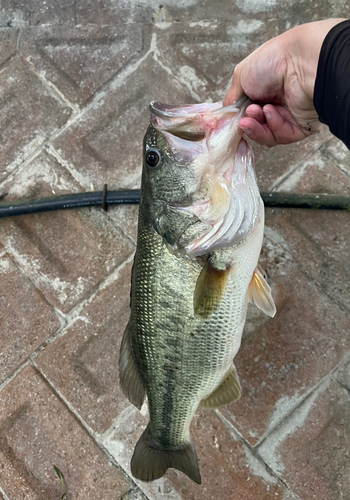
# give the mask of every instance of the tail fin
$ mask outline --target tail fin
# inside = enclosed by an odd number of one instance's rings
[[[168,468],[174,468],[180,470],[196,483],[201,485],[201,478],[199,470],[197,456],[194,444],[191,440],[180,449],[172,450],[161,449],[154,441],[148,425],[136,445],[131,462],[131,472],[135,478],[145,481],[151,481],[159,478],[163,476]]]

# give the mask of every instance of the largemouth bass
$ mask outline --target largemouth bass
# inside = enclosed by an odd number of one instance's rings
[[[246,97],[231,106],[222,107],[222,103],[173,106],[157,103],[150,103],[151,121],[145,137],[137,247],[132,274],[131,315],[123,337],[120,356],[120,382],[124,393],[139,410],[147,394],[151,421],[137,443],[131,463],[133,477],[146,481],[158,479],[171,467],[180,470],[197,483],[201,483],[196,451],[190,436],[190,424],[197,407],[217,408],[237,400],[242,391],[233,360],[240,346],[248,301],[253,302],[271,317],[276,313],[270,289],[258,264],[264,229],[264,208],[255,179],[252,152],[237,125],[249,102]]]

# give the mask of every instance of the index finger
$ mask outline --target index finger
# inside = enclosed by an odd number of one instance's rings
[[[236,101],[241,97],[244,93],[243,89],[241,85],[241,73],[240,64],[238,64],[235,69],[233,74],[232,81],[231,85],[227,93],[223,102],[223,106],[227,106],[234,103]]]

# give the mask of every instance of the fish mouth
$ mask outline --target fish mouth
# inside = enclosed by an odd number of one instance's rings
[[[256,183],[253,165],[253,155],[246,141],[242,137],[244,132],[239,128],[238,121],[244,116],[246,108],[252,101],[244,94],[240,99],[230,106],[223,107],[222,102],[175,106],[154,102],[150,103],[151,121],[153,127],[160,131],[165,138],[169,148],[177,161],[184,162],[197,171],[202,180],[198,190],[194,193],[191,205],[170,207],[175,211],[194,215],[208,227],[207,232],[186,246],[185,251],[191,257],[203,255],[218,247],[229,246],[241,240],[253,227],[260,205],[260,196]]]
[[[185,105],[170,105],[152,101],[149,106],[152,125],[157,129],[178,138],[193,142],[197,142],[207,138],[211,131],[216,128],[223,120],[223,118],[237,114],[243,116],[247,107],[252,101],[245,95],[229,106],[223,107],[222,101],[214,103],[201,103]],[[168,142],[172,147],[170,137],[166,136]]]

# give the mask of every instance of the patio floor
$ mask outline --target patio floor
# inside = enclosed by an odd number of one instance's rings
[[[134,480],[129,467],[132,450],[147,421],[146,408],[139,412],[123,395],[118,384],[118,358],[121,339],[129,314],[130,272],[135,248],[138,206],[113,207],[106,213],[99,208],[37,214],[0,220],[0,500],[59,500],[66,491],[68,500],[218,500],[350,500],[350,212],[267,208],[265,237],[261,260],[271,285],[278,313],[270,320],[251,305],[241,347],[235,361],[243,389],[240,401],[217,411],[198,411],[191,427],[198,454],[203,485],[197,486],[181,473],[170,469],[164,478],[149,484]],[[7,192],[6,201],[94,190],[140,187],[143,136],[148,124],[148,104],[152,99],[173,104],[223,100],[235,65],[260,44],[297,24],[332,17],[350,17],[350,3],[346,0],[288,0],[165,0],[161,2],[100,0],[50,1],[2,0],[0,10],[0,193]],[[321,133],[297,144],[270,149],[254,146],[257,176],[261,190],[350,194],[350,152],[324,128]],[[64,475],[62,482],[53,466]]]

